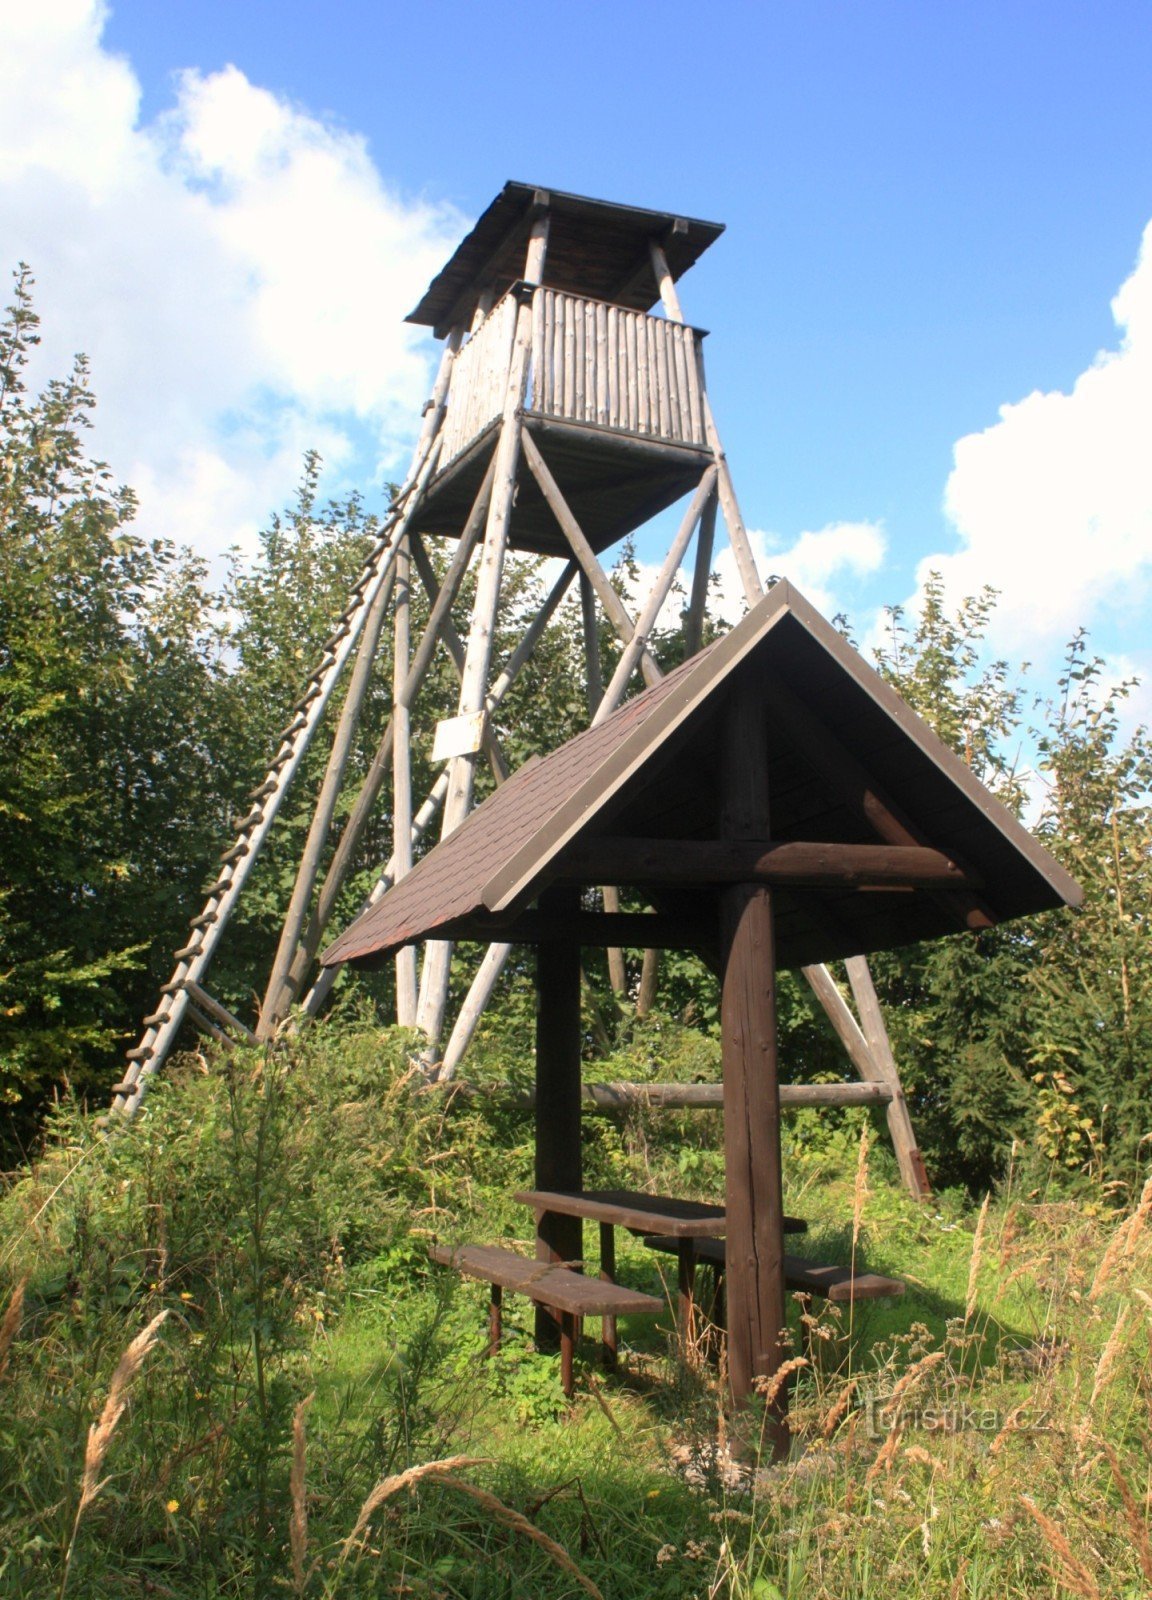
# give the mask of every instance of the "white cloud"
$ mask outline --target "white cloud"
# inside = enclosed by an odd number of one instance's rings
[[[846,608],[852,598],[844,587],[881,569],[888,544],[880,523],[841,521],[817,531],[803,531],[790,545],[778,536],[753,529],[747,533],[761,581],[766,585],[774,577],[788,578],[821,611],[829,617]],[[711,602],[714,613],[728,624],[735,624],[747,609],[735,557],[727,542],[716,553],[712,567],[719,581]],[[691,586],[694,546],[679,573],[680,593],[673,592],[660,610],[658,627],[674,627]],[[654,587],[661,563],[638,562],[634,579],[627,587],[628,604],[636,615]]]
[[[944,507],[958,534],[958,549],[925,557],[918,567],[919,582],[932,568],[943,572],[950,597],[957,599],[989,583],[1002,591],[994,626],[997,640],[1010,640],[1018,652],[1046,652],[1063,642],[1081,624],[1117,630],[1121,637],[1139,622],[1148,600],[1152,555],[1152,224],[1148,225],[1136,267],[1111,304],[1120,335],[1118,348],[1100,353],[1068,392],[1037,392],[1001,408],[999,422],[957,442]]]
[[[888,542],[881,523],[866,521],[839,521],[816,531],[803,531],[790,545],[777,535],[749,529],[749,539],[761,578],[765,583],[772,575],[789,579],[826,617],[846,608],[851,601],[851,582],[875,574],[883,564]],[[743,592],[731,546],[724,546],[715,560],[720,580],[719,613],[733,622],[744,612]]]
[[[189,70],[176,80],[174,106],[151,125],[139,122],[140,87],[129,65],[101,46],[105,8],[94,0],[46,0],[38,7],[5,7],[0,22],[0,234],[8,267],[28,259],[37,276],[36,305],[44,320],[43,376],[63,370],[75,349],[89,353],[99,403],[94,448],[142,495],[141,529],[170,533],[213,555],[252,532],[295,482],[303,450],[313,445],[357,483],[401,469],[429,386],[433,348],[401,320],[463,232],[464,220],[448,208],[402,198],[386,189],[361,139],[281,100],[231,66],[207,76]]]

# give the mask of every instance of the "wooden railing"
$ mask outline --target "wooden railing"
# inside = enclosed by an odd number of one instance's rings
[[[533,353],[529,406],[543,415],[651,436],[662,441],[706,445],[696,331],[689,327],[613,305],[545,288],[536,291],[533,303]]]
[[[441,468],[451,460],[503,411],[516,316],[516,302],[513,294],[506,294],[493,308],[480,327],[461,348],[455,358],[442,436]]]
[[[530,410],[548,417],[646,436],[665,442],[707,446],[697,331],[666,319],[542,287],[533,294],[533,341],[526,403]],[[446,465],[503,412],[517,302],[511,292],[503,297],[456,356],[444,426],[440,464]]]

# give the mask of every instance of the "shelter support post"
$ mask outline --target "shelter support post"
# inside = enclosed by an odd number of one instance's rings
[[[776,982],[772,890],[742,883],[725,890],[721,903],[723,966],[721,1009],[727,1233],[728,1359],[730,1394],[734,1410],[746,1407],[759,1379],[772,1377],[784,1358],[781,1340],[786,1324],[776,1012]],[[722,832],[729,838],[768,837],[768,734],[753,692],[737,683],[724,727]],[[778,1393],[766,1421],[764,1440],[777,1460],[787,1452],[786,1395]]]
[[[556,940],[539,946],[536,968],[537,1006],[536,1039],[535,1184],[538,1190],[578,1189],[582,1186],[581,1091],[580,950],[578,944]],[[537,1217],[536,1258],[542,1261],[577,1263],[582,1257],[582,1221],[578,1218],[545,1212]],[[550,1311],[538,1306],[535,1321],[536,1342],[542,1348],[555,1348],[557,1327]],[[556,890],[542,897],[549,910],[561,915],[574,911],[579,905],[579,890]]]

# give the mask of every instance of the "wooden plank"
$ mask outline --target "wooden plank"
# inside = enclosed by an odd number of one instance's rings
[[[686,387],[688,406],[689,437],[694,444],[705,444],[706,438],[703,423],[699,376],[700,364],[698,357],[698,335],[685,325],[682,336],[685,342]]]
[[[535,1063],[536,1114],[535,1127],[535,1182],[538,1189],[579,1188],[582,1184],[581,1106],[580,1087],[581,1071],[580,946],[572,938],[542,945],[536,957],[537,1012]],[[537,1218],[536,1253],[537,1261],[578,1261],[582,1255],[582,1227],[578,1218],[542,1213]],[[552,890],[541,896],[543,912],[563,921],[579,904],[578,891]],[[547,1348],[555,1337],[546,1317],[537,1313],[536,1341]]]
[[[724,891],[721,910],[722,965],[721,1030],[724,1091],[729,1386],[732,1403],[739,1409],[751,1403],[757,1378],[772,1376],[784,1358],[785,1312],[783,1266],[783,1217],[776,1021],[776,982],[772,898],[767,888],[742,884]],[[767,735],[756,686],[738,681],[734,684],[723,731],[721,786],[723,836],[733,839],[766,838],[769,834]],[[788,1447],[786,1391],[780,1391],[765,1420],[773,1458],[782,1458]]]
[[[653,317],[650,321],[650,328],[653,338],[655,356],[659,431],[662,438],[669,441],[676,437],[672,421],[671,396],[671,380],[669,368],[669,351],[670,335],[669,324]]]
[[[811,1294],[837,1303],[903,1296],[906,1285],[898,1279],[870,1273],[855,1273],[849,1268],[818,1263],[786,1253],[783,1258],[785,1284],[788,1291]],[[726,1242],[720,1238],[705,1238],[692,1241],[696,1258],[723,1268],[726,1260]],[[671,1236],[655,1236],[644,1238],[645,1247],[672,1255],[679,1254],[681,1241]]]
[[[702,1236],[724,1230],[726,1223],[724,1208],[714,1204],[625,1190],[581,1190],[577,1184],[563,1187],[541,1187],[515,1193],[514,1200],[542,1212],[607,1223],[635,1232],[656,1231],[682,1237]]]
[[[634,314],[625,314],[623,318],[625,333],[625,343],[627,416],[626,427],[633,432],[645,432],[641,419],[637,345],[638,319]]]
[[[688,389],[688,376],[685,345],[686,331],[681,325],[672,324],[670,328],[672,339],[672,355],[674,363],[676,432],[678,437],[685,440],[693,439]]]
[[[622,393],[622,330],[621,313],[617,307],[611,305],[607,311],[608,373],[608,424],[615,429],[627,423]]]
[[[609,405],[609,359],[608,320],[607,307],[598,302],[593,308],[595,323],[595,373],[596,421],[602,425],[608,425],[611,419]]]
[[[581,884],[606,883],[621,885],[755,882],[781,886],[840,889],[864,886],[935,887],[969,882],[964,873],[947,855],[928,847],[755,840],[686,840],[604,836],[574,843],[557,863],[556,880]]]
[[[586,339],[585,306],[583,301],[573,298],[568,302],[574,325],[574,392],[572,409],[568,414],[576,420],[585,420],[585,347]]]
[[[430,1258],[440,1264],[449,1266],[465,1275],[527,1296],[537,1302],[578,1315],[602,1315],[609,1312],[618,1315],[660,1313],[665,1303],[655,1297],[602,1278],[595,1278],[567,1268],[526,1258],[502,1247],[473,1245],[457,1246],[432,1245],[429,1250]]]
[[[562,406],[562,415],[569,419],[576,419],[576,342],[577,336],[576,315],[577,307],[572,297],[567,295],[557,295],[557,308],[562,317],[564,340]]]

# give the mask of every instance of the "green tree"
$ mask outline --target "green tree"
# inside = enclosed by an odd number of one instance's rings
[[[10,1108],[10,1132],[19,1132],[48,1089],[66,1075],[81,1090],[107,1071],[111,1049],[153,988],[147,965],[158,937],[170,940],[197,847],[214,819],[211,748],[213,691],[221,670],[210,600],[205,597],[202,566],[163,541],[144,541],[130,531],[136,500],[82,445],[94,402],[85,359],[34,397],[27,392],[27,367],[39,339],[30,271],[19,268],[12,305],[0,326],[0,594],[0,851],[5,867],[0,902],[0,1101]]]

